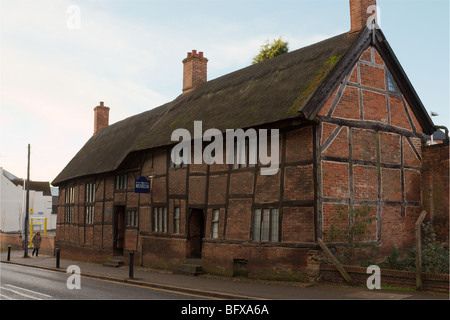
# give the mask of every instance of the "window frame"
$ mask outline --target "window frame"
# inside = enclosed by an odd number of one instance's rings
[[[85,224],[88,225],[92,225],[94,224],[95,210],[95,204],[96,188],[96,184],[94,183],[87,183],[85,186]]]
[[[120,175],[116,175],[115,180],[115,190],[127,190],[128,186],[128,174],[122,174]]]
[[[139,226],[139,210],[137,209],[129,209],[131,210],[127,210],[125,216],[125,226],[128,228],[138,228]]]
[[[181,207],[179,206],[174,206],[173,221],[173,232],[174,234],[178,234],[182,233],[180,231],[181,211]]]
[[[399,90],[392,76],[388,70],[386,73],[387,90],[389,93],[393,93],[398,94],[399,92]]]
[[[253,212],[252,237],[252,241],[257,242],[270,242],[275,243],[280,242],[280,212],[279,208],[255,208]]]
[[[73,187],[67,187],[65,191],[65,201],[64,218],[64,222],[67,223],[73,223],[74,221],[75,198],[75,186],[71,186]]]
[[[220,209],[212,209],[211,218],[211,238],[214,239],[218,239],[219,237],[219,233]],[[217,215],[216,217],[214,216]]]
[[[161,206],[154,206],[152,212],[152,232],[163,233],[168,233],[168,220],[167,207]]]

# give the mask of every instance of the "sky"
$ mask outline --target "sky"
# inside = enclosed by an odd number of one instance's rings
[[[30,179],[38,181],[52,181],[92,136],[94,128],[94,109],[102,100],[110,109],[110,124],[114,123],[171,101],[182,93],[182,61],[190,50],[203,51],[208,60],[208,81],[248,66],[263,44],[281,36],[288,44],[291,51],[348,31],[350,27],[349,0],[343,0],[241,0],[178,1],[168,0],[91,0],[79,1],[57,0],[0,0],[0,167],[21,178],[26,178],[28,144],[32,145]],[[432,118],[435,124],[450,127],[449,102],[449,0],[378,0],[380,26],[427,111],[436,112],[440,115]]]

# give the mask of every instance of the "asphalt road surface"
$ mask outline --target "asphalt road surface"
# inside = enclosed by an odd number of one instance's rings
[[[70,299],[82,300],[186,300],[208,299],[207,297],[166,290],[144,287],[135,285],[103,280],[89,278],[81,276],[77,278],[75,273],[63,273],[18,265],[8,264],[0,264],[0,300],[72,300]]]

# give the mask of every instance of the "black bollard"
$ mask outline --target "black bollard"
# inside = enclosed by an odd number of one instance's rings
[[[132,279],[133,279],[133,273],[134,269],[133,271],[134,257],[134,252],[130,252],[129,265],[129,278]]]
[[[7,257],[7,261],[10,261],[11,245],[8,245]]]
[[[60,268],[60,248],[57,248],[56,251],[56,268]]]

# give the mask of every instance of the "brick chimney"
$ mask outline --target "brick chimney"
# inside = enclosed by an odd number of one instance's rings
[[[102,129],[108,126],[109,124],[109,112],[110,108],[105,106],[104,107],[104,102],[100,102],[100,105],[94,108],[94,135],[95,135]]]
[[[208,60],[203,56],[203,52],[197,52],[196,50],[192,50],[192,52],[188,52],[186,57],[183,61],[183,94],[192,91],[198,84],[207,82],[207,64]]]
[[[376,16],[376,9],[375,9],[369,8],[370,6],[376,6],[376,0],[350,0],[350,8],[351,24],[351,28],[350,33],[359,32],[367,27],[367,22],[370,17],[375,14]]]

